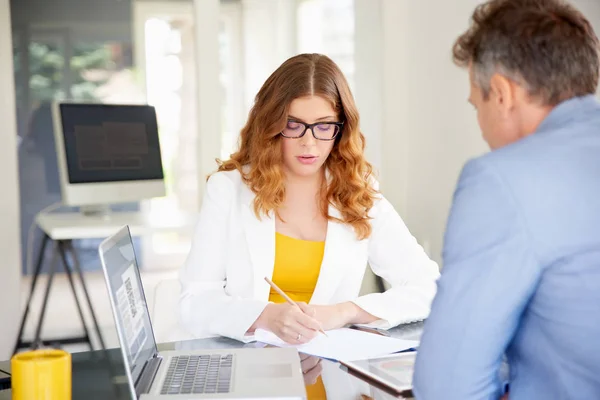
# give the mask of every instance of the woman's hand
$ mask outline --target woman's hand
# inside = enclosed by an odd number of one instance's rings
[[[308,342],[319,334],[320,325],[315,319],[303,312],[299,306],[291,305],[286,303],[280,304],[269,303],[253,325],[252,330],[259,328],[271,331],[288,344],[303,344]]]
[[[302,353],[300,353],[301,364],[305,385],[312,385],[316,383],[318,377],[321,375],[322,371],[321,359],[317,357],[312,356]]]
[[[337,329],[349,324],[353,317],[353,310],[344,306],[345,303],[333,305],[308,305],[304,303],[297,303],[304,313],[310,316],[320,323],[324,330]]]
[[[366,312],[361,308],[351,302],[346,302],[333,305],[308,305],[304,303],[297,303],[304,313],[314,318],[319,323],[320,323],[324,330],[336,329],[344,327],[345,325],[357,323],[370,323],[376,321],[378,318]]]

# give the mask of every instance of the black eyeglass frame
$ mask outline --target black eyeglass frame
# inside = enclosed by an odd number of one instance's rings
[[[290,139],[299,139],[303,137],[309,129],[310,129],[313,136],[316,140],[327,141],[335,140],[337,136],[341,133],[345,122],[328,122],[324,121],[311,124],[307,124],[301,121],[291,120],[287,122],[297,123],[303,125],[304,129],[302,133],[298,136],[286,136],[283,131],[279,133],[284,137]],[[332,125],[337,126],[338,130],[331,138],[327,139],[320,138],[316,136],[313,128],[319,125]]]

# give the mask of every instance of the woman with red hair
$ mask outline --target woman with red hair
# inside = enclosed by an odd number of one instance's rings
[[[364,158],[365,139],[359,128],[359,116],[347,81],[335,63],[325,56],[316,54],[302,54],[287,60],[268,79],[260,90],[241,134],[239,150],[227,161],[219,162],[218,171],[209,178],[191,251],[182,272],[181,316],[183,325],[196,337],[220,335],[244,341],[251,340],[252,331],[259,328],[269,330],[287,342],[297,345],[311,340],[321,328],[328,330],[354,323],[369,324],[385,329],[401,323],[426,318],[436,291],[438,268],[418,244],[390,203],[378,192],[371,165]],[[392,286],[385,292],[358,297],[367,265]],[[301,307],[289,305],[265,282],[264,277],[270,278]]]

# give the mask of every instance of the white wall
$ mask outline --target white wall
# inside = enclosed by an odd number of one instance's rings
[[[16,338],[20,316],[20,277],[21,263],[18,187],[16,114],[14,93],[12,44],[9,0],[0,0],[0,86],[3,90],[3,94],[0,98],[0,120],[2,124],[0,131],[0,184],[0,228],[0,253],[2,257],[0,269],[0,360],[5,360],[10,357]]]
[[[480,136],[475,113],[468,103],[468,78],[466,72],[454,66],[451,59],[451,47],[456,37],[467,28],[470,15],[478,1],[449,2],[444,0],[417,2],[409,0],[382,0],[383,80],[383,95],[382,168],[381,175],[383,192],[401,214],[411,231],[434,259],[440,260],[444,229],[455,183],[462,166],[467,159],[487,150]]]
[[[367,146],[365,150],[366,157],[378,172],[381,179],[382,159],[382,140],[383,114],[382,110],[383,104],[382,88],[384,84],[381,69],[383,62],[383,50],[381,22],[382,18],[382,9],[380,1],[366,0],[354,0],[355,30],[355,73],[354,77],[355,85],[354,95],[357,106],[360,112],[361,122],[361,129],[366,138]]]

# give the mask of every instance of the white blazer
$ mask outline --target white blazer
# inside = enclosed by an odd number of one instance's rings
[[[180,301],[181,323],[194,337],[224,336],[243,341],[252,340],[245,334],[268,304],[270,287],[264,280],[265,276],[272,277],[275,255],[275,219],[271,216],[256,217],[253,210],[254,194],[244,182],[239,171],[216,172],[208,181],[191,250],[180,275],[182,290]],[[352,228],[345,224],[328,221],[324,255],[318,280],[310,303],[323,305],[351,301],[380,320],[375,322],[378,327],[389,328],[400,323],[424,319],[428,316],[431,302],[436,292],[436,281],[439,275],[438,265],[430,259],[411,234],[394,208],[383,196],[379,196],[370,212],[372,228],[372,235],[364,240],[358,240]],[[379,276],[386,280],[392,287],[384,293],[370,294],[358,297],[367,265]],[[330,206],[329,215],[340,217],[338,209]]]

